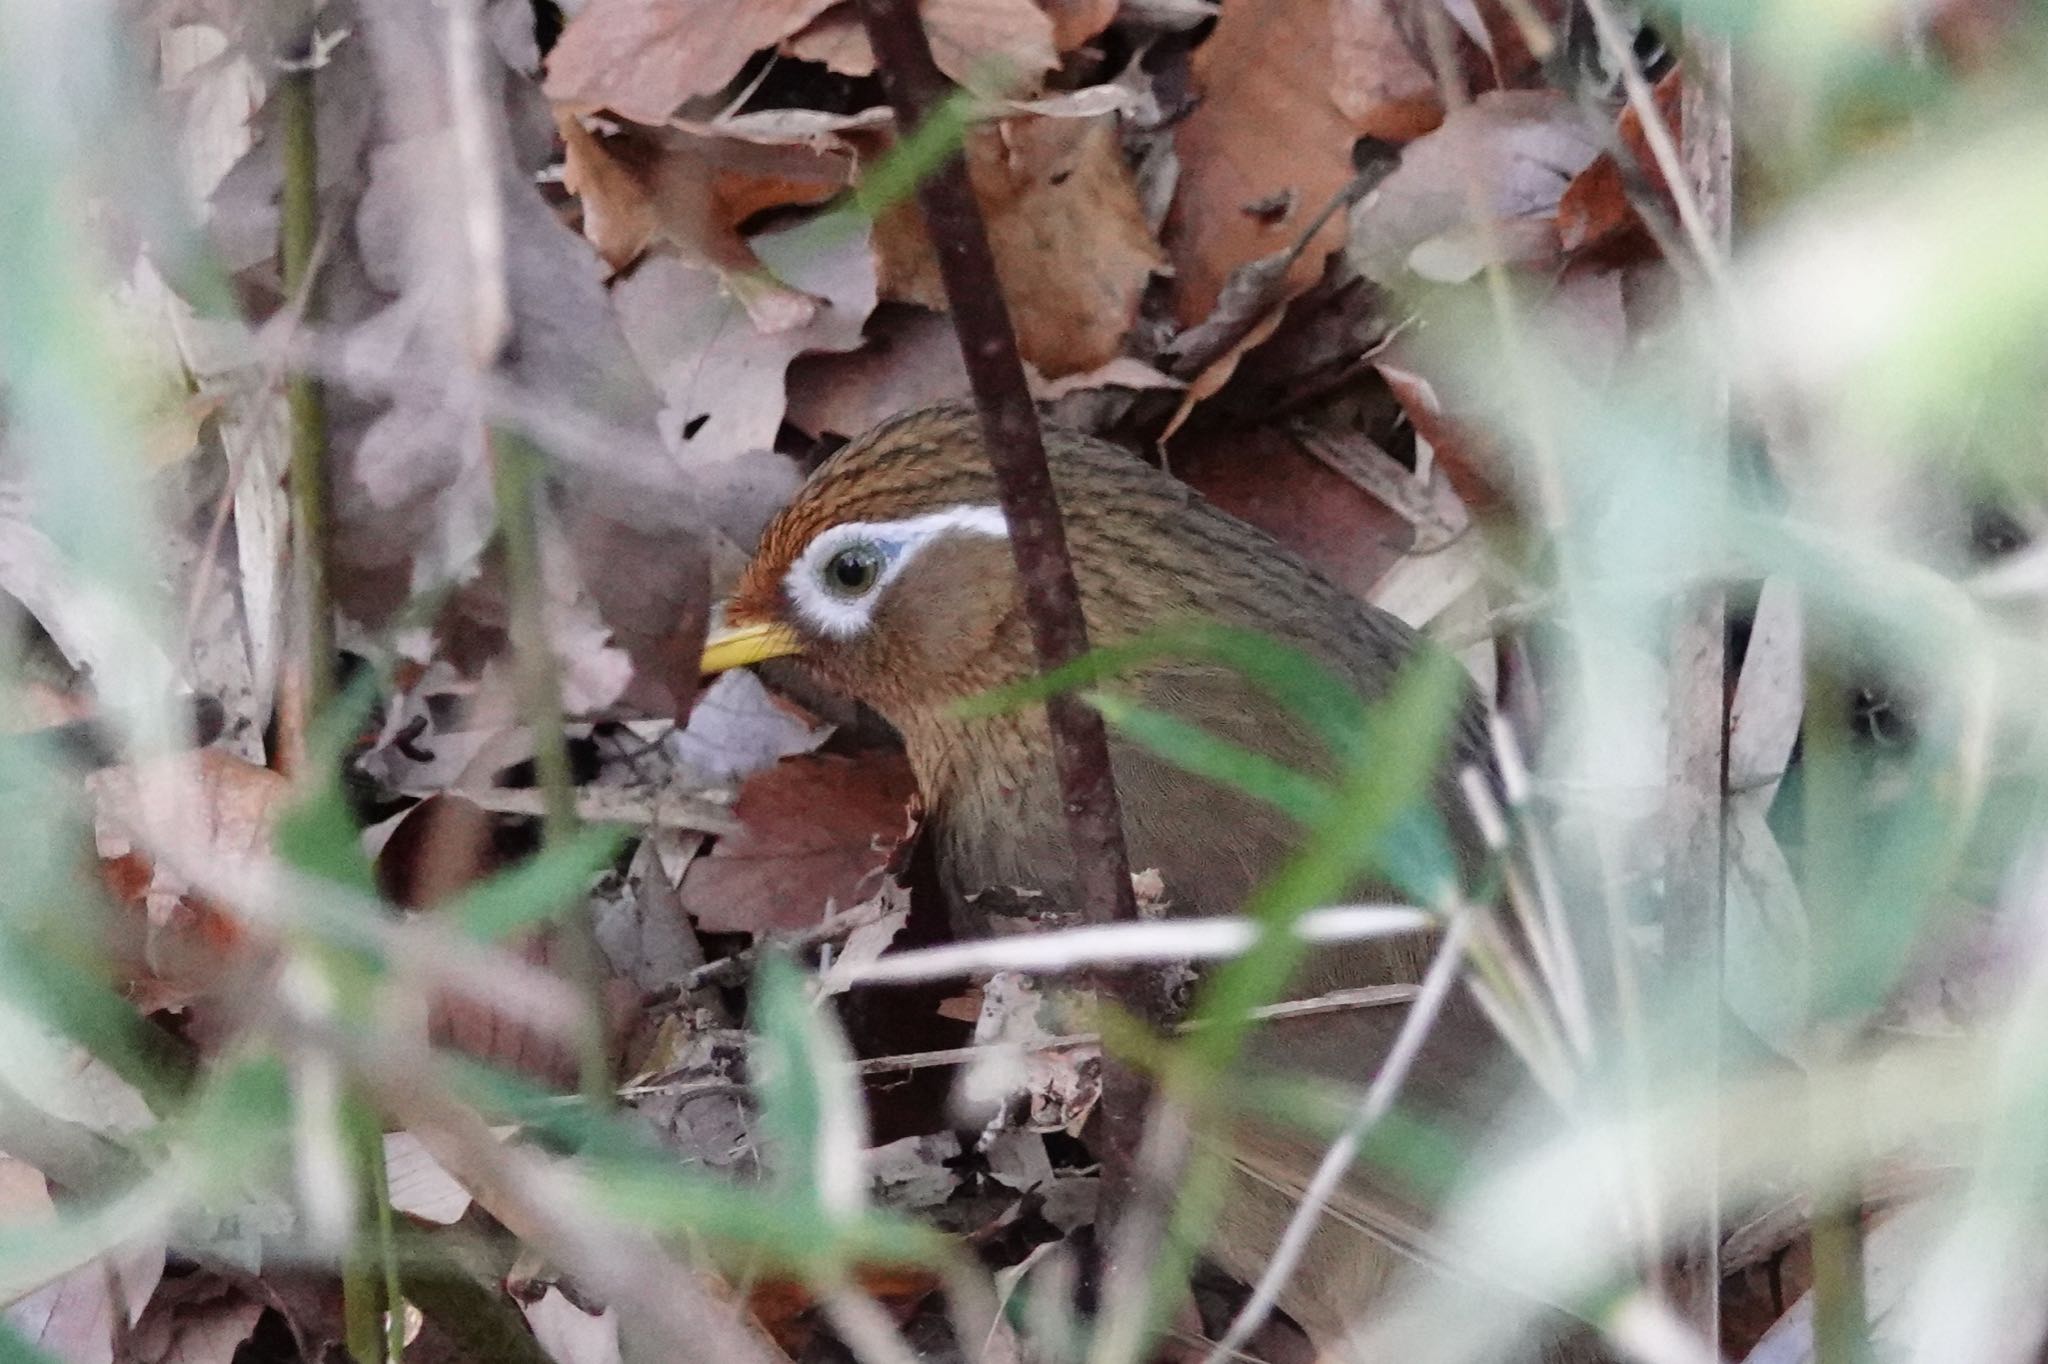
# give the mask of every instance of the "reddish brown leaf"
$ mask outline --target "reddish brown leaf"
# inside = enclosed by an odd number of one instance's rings
[[[545,93],[557,106],[583,111],[606,108],[641,123],[658,124],[691,97],[717,91],[733,79],[751,54],[793,34],[828,7],[832,0],[591,0],[568,23],[548,58]]]
[[[770,208],[815,205],[841,190],[850,178],[851,157],[796,145],[715,137],[684,130],[629,129],[600,141],[571,113],[556,114],[565,147],[564,185],[583,201],[585,235],[615,271],[633,262],[655,238],[669,242],[686,258],[738,274],[762,277],[766,269],[737,229],[752,216]]]
[[[1560,245],[1567,252],[1599,251],[1606,255],[1645,250],[1650,246],[1635,209],[1628,198],[1620,165],[1612,154],[1602,153],[1568,185],[1559,201],[1557,217]],[[1652,154],[1634,105],[1623,110],[1618,127],[1618,138],[1636,167],[1645,175],[1658,198],[1670,210],[1670,188]],[[1672,70],[1656,87],[1656,108],[1675,138],[1682,134],[1680,71]]]
[[[1199,103],[1174,135],[1182,167],[1179,189],[1163,235],[1176,272],[1175,309],[1183,324],[1194,325],[1210,313],[1233,269],[1287,247],[1353,176],[1350,153],[1357,131],[1334,97],[1333,33],[1329,0],[1241,0],[1224,8],[1214,33],[1194,53],[1192,71]],[[1320,277],[1325,257],[1343,241],[1342,221],[1333,218],[1287,271],[1285,296],[1300,292]],[[1260,211],[1272,204],[1285,205],[1282,212]]]
[[[1391,358],[1376,365],[1421,438],[1429,442],[1433,453],[1458,495],[1475,514],[1484,515],[1506,507],[1513,477],[1506,453],[1489,431],[1446,412],[1436,389],[1424,375]]]
[[[819,1302],[814,1288],[796,1280],[762,1277],[750,1282],[746,1300],[751,1315],[792,1358],[804,1357],[817,1332]],[[863,1293],[871,1296],[899,1322],[907,1319],[915,1308],[940,1286],[930,1270],[856,1266],[853,1277]]]
[[[144,1011],[182,1005],[208,992],[249,959],[249,945],[237,922],[169,872],[158,868],[131,835],[151,812],[173,811],[192,822],[187,832],[201,843],[208,860],[243,860],[266,850],[278,811],[289,794],[290,784],[282,775],[219,750],[207,749],[158,761],[145,768],[110,768],[89,780],[95,802],[102,882],[125,915],[115,926],[114,965],[130,995]]]
[[[804,929],[816,925],[831,908],[845,909],[871,894],[894,849],[905,837],[914,785],[906,762],[899,754],[875,753],[859,757],[815,756],[787,759],[743,784],[735,809],[740,831],[721,837],[710,853],[692,862],[681,885],[682,902],[703,928],[714,931],[763,933]]]

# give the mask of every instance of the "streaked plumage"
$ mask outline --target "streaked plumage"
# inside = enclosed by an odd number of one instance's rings
[[[823,682],[867,701],[901,731],[924,797],[959,932],[988,933],[990,917],[1036,895],[1058,901],[1070,893],[1069,858],[1043,717],[1036,711],[963,719],[953,702],[1029,675],[1034,665],[1008,544],[999,536],[966,533],[927,540],[871,599],[869,628],[841,639],[807,626],[788,576],[817,536],[848,522],[887,524],[997,501],[972,408],[946,405],[901,416],[859,439],[823,465],[767,530],[727,609],[733,624],[794,629],[803,666]],[[1422,642],[1406,624],[1344,593],[1271,538],[1214,508],[1182,483],[1104,442],[1053,429],[1046,442],[1093,642],[1115,645],[1179,618],[1196,617],[1263,632],[1314,656],[1370,700],[1380,698]],[[1272,808],[1205,782],[1134,746],[1112,744],[1133,868],[1158,868],[1178,913],[1230,914],[1293,847],[1298,830]],[[1221,666],[1172,661],[1149,667],[1132,683],[1140,700],[1299,769],[1328,770],[1322,747],[1261,691]],[[1267,1131],[1246,1150],[1245,1177],[1227,1207],[1213,1253],[1239,1278],[1255,1278],[1318,1151],[1309,1142]],[[1373,1238],[1338,1225],[1322,1237],[1285,1308],[1325,1344],[1379,1287],[1396,1258]],[[1301,1020],[1259,1053],[1352,1085],[1364,1084],[1399,1022],[1399,1010],[1381,1009]],[[1452,1009],[1416,1077],[1416,1094],[1443,1110],[1474,1110],[1475,1077],[1498,1056],[1489,1032],[1465,1006]],[[1417,941],[1323,953],[1296,986],[1300,992],[1417,979],[1427,945]],[[1455,836],[1471,844],[1454,789],[1459,766],[1486,763],[1483,709],[1470,696],[1453,726],[1435,798]]]

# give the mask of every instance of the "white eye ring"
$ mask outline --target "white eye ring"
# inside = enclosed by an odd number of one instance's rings
[[[820,532],[795,560],[785,577],[786,592],[802,624],[831,639],[848,640],[866,630],[881,594],[925,545],[947,534],[970,534],[1007,539],[1008,527],[999,507],[991,505],[960,505],[900,520],[880,523],[848,522]],[[837,571],[837,560],[864,552],[873,566],[865,581],[845,578]]]

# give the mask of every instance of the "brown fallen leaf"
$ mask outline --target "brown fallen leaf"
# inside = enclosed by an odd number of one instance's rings
[[[919,7],[937,66],[956,81],[978,91],[1014,93],[1038,89],[1045,73],[1059,64],[1058,52],[1070,45],[1056,42],[1056,35],[1085,28],[1090,18],[1085,12],[1058,21],[1030,0],[923,0]],[[782,44],[787,55],[822,63],[842,75],[865,76],[875,72],[875,58],[857,14],[850,4],[838,4]],[[1081,11],[1102,5],[1106,0],[1078,0],[1071,8]]]
[[[229,1364],[253,1334],[264,1306],[231,1285],[202,1271],[167,1278],[153,1295],[128,1340],[126,1358],[137,1364]]]
[[[740,233],[739,225],[766,209],[815,205],[835,195],[851,179],[852,159],[797,145],[713,137],[677,129],[628,129],[601,141],[572,113],[555,116],[565,145],[564,185],[584,203],[584,233],[615,272],[634,262],[654,240],[668,241],[685,258],[723,271],[727,289],[742,301],[758,329],[801,326],[815,314],[816,300],[774,278]]]
[[[95,804],[95,831],[103,883],[124,916],[115,922],[110,961],[125,991],[144,1012],[187,1005],[251,964],[252,947],[238,922],[168,869],[158,866],[134,833],[167,814],[185,822],[183,855],[210,862],[245,861],[265,853],[278,815],[292,788],[286,777],[216,748],[160,759],[144,767],[112,767],[87,778]]]
[[[679,888],[683,903],[703,930],[760,934],[814,927],[831,909],[851,907],[871,893],[908,826],[906,811],[915,789],[907,763],[899,754],[876,752],[853,758],[829,755],[787,759],[744,783],[734,810],[740,831],[720,838],[709,853],[692,861]]]
[[[943,72],[972,90],[1014,93],[1038,89],[1045,73],[1058,65],[1052,21],[1033,0],[921,0],[920,11],[924,18],[935,61]]]
[[[1164,261],[1145,221],[1110,118],[1017,117],[975,129],[967,137],[971,184],[985,216],[1001,284],[1011,309],[1022,354],[1046,379],[1094,369],[1119,354],[1147,280]],[[879,217],[875,230],[880,292],[886,298],[943,310],[945,301],[929,239],[913,206],[904,204]]]
[[[749,56],[790,36],[827,8],[833,0],[590,0],[565,26],[546,63],[545,93],[556,106],[575,111],[611,110],[638,123],[659,124],[688,99],[720,90],[737,75]]]
[[[1391,356],[1375,364],[1420,438],[1430,445],[1433,455],[1462,501],[1477,515],[1489,516],[1509,508],[1514,481],[1510,453],[1493,433],[1478,422],[1448,411],[1436,386],[1426,374],[1401,357]]]
[[[1224,7],[1214,32],[1194,53],[1191,70],[1198,103],[1174,134],[1182,169],[1178,192],[1163,235],[1175,272],[1174,311],[1185,326],[1209,316],[1234,269],[1291,245],[1303,226],[1352,179],[1351,148],[1359,130],[1334,96],[1333,27],[1330,0],[1244,0]],[[1286,271],[1285,297],[1306,288],[1320,276],[1324,258],[1342,243],[1342,228],[1328,224]],[[1278,213],[1257,210],[1284,201],[1286,208]]]

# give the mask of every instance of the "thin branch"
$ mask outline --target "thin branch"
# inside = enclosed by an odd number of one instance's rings
[[[305,705],[307,715],[318,715],[332,697],[334,648],[326,554],[328,508],[324,408],[319,381],[304,372],[294,372],[287,385],[290,441],[289,489],[301,612],[306,632]],[[300,41],[304,50],[287,53],[278,89],[282,126],[283,186],[281,198],[280,253],[284,289],[297,306],[296,326],[318,317],[311,285],[319,233],[315,79],[310,53],[316,38],[309,4]]]
[[[981,215],[968,181],[963,156],[956,152],[919,183],[918,196],[951,308],[1004,514],[1039,666],[1049,671],[1089,651],[1086,624],[1034,407]],[[1134,921],[1137,915],[1104,721],[1077,697],[1062,693],[1047,700],[1046,709],[1084,918],[1095,925]],[[915,0],[858,0],[857,6],[877,59],[884,92],[909,136],[948,98],[952,86],[936,67]],[[1146,1090],[1142,1077],[1118,1065],[1105,1077],[1105,1206],[1121,1207],[1137,1144]],[[1104,979],[1098,984],[1138,1016],[1161,1021],[1171,1012],[1164,983],[1143,972]]]
[[[1235,956],[1249,950],[1259,939],[1263,927],[1241,916],[1188,918],[1081,927],[939,946],[888,955],[846,973],[850,985],[938,980],[987,971],[1059,972],[1150,963],[1167,963]],[[1359,905],[1321,909],[1302,915],[1292,927],[1291,934],[1304,943],[1323,944],[1395,937],[1423,933],[1440,924],[1439,916],[1411,907],[1391,905]]]

